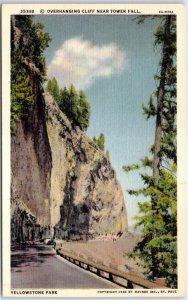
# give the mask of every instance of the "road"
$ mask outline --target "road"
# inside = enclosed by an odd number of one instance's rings
[[[118,286],[104,279],[100,278],[93,274],[76,266],[53,253],[51,246],[36,245],[34,246],[22,246],[12,249],[11,256],[11,288],[55,288],[59,289],[68,288],[94,288],[98,289],[103,288],[118,288]]]

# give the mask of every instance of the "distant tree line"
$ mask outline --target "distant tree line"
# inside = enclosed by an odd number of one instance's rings
[[[71,122],[73,125],[78,126],[81,130],[85,131],[88,129],[89,125],[90,109],[90,105],[87,99],[85,94],[82,90],[78,92],[76,90],[72,83],[69,89],[68,90],[65,86],[64,88],[59,88],[56,78],[52,78],[54,79],[49,80],[46,87],[46,91],[52,95],[57,103],[58,103],[59,107],[61,110],[67,117]]]

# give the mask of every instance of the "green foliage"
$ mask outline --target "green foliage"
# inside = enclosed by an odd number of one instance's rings
[[[149,278],[162,277],[166,279],[167,286],[173,288],[177,288],[177,193],[176,170],[177,165],[176,146],[176,115],[177,111],[176,104],[176,19],[172,15],[169,20],[167,16],[160,16],[158,19],[160,23],[155,32],[155,45],[162,48],[162,52],[160,66],[160,74],[155,75],[155,78],[158,82],[158,89],[152,95],[149,100],[148,105],[143,105],[143,111],[146,118],[156,117],[156,128],[161,127],[160,136],[157,136],[160,146],[158,153],[159,163],[157,167],[159,172],[159,177],[157,180],[154,174],[155,144],[152,146],[150,151],[151,157],[146,157],[142,159],[140,164],[135,164],[131,166],[124,166],[123,170],[127,172],[138,169],[146,168],[150,169],[149,175],[141,172],[140,175],[143,182],[143,188],[136,190],[128,190],[129,194],[137,196],[142,195],[146,197],[146,202],[138,202],[138,205],[140,214],[135,217],[136,222],[136,226],[141,228],[142,239],[136,246],[133,252],[129,256],[133,258],[140,258],[140,264],[146,269],[146,274]],[[164,93],[159,106],[158,99],[159,95],[159,91]],[[146,18],[141,18],[139,23],[143,22]],[[159,124],[159,115],[162,117]],[[167,33],[167,22],[169,31],[167,35]],[[153,174],[150,173],[153,168]]]
[[[155,116],[156,114],[156,108],[154,104],[153,103],[153,98],[151,95],[149,101],[148,106],[143,105],[143,107],[142,105],[143,111],[147,119],[148,119],[152,116]]]
[[[134,170],[137,170],[141,167],[137,164],[133,164],[129,166],[123,166],[123,171],[127,173]]]
[[[11,77],[11,129],[12,135],[15,131],[16,122],[20,119],[25,120],[23,121],[28,122],[29,112],[33,109],[34,101],[34,96],[32,92],[32,87],[31,85],[29,76],[26,71],[24,67],[19,65],[18,61],[14,61],[16,63],[12,64]]]
[[[103,133],[101,133],[97,139],[94,135],[93,140],[93,142],[101,149],[99,150],[105,151],[105,137]],[[109,150],[106,150],[105,154],[108,160],[110,161],[110,155]]]
[[[50,40],[48,33],[43,32],[43,25],[39,23],[33,23],[31,16],[12,16],[11,39],[11,133],[15,133],[16,123],[19,119],[25,121],[25,124],[29,124],[30,114],[34,107],[35,93],[33,90],[34,80],[34,76],[40,82],[44,81],[46,73],[46,69],[44,55],[44,51],[48,44]],[[16,42],[15,33],[19,30],[20,32],[19,42]]]
[[[87,129],[89,126],[90,108],[90,105],[86,98],[86,96],[84,92],[82,91],[81,90],[79,94],[78,107],[78,118],[77,116],[78,122],[78,126],[83,130],[87,130]]]
[[[147,168],[147,167],[151,168],[152,166],[152,160],[150,159],[146,156],[142,159],[141,158],[140,164],[135,164],[124,166],[122,168],[125,173],[128,173],[132,171],[139,170],[142,168]]]
[[[49,45],[50,40],[49,34],[43,31],[44,26],[40,23],[34,23],[33,21],[33,17],[31,16],[25,16],[19,15],[15,17],[15,24],[20,30],[22,34],[21,35],[20,40],[16,48],[16,50],[20,49],[20,53],[22,57],[27,59],[28,61],[33,63],[34,65],[39,71],[38,75],[40,80],[42,81],[45,79],[46,71],[46,66],[45,62],[44,51]],[[12,48],[13,52],[15,50],[14,43],[12,40]]]
[[[70,115],[71,110],[70,107],[71,107],[70,104],[70,99],[69,92],[65,86],[62,90],[62,87],[59,91],[59,95],[58,97],[54,97],[54,98],[58,104],[60,109],[65,113],[68,118],[72,117]],[[53,95],[50,91],[48,92]]]
[[[95,137],[93,137],[93,140],[96,145],[103,151],[104,151],[105,147],[105,137],[103,133],[101,133],[98,138],[98,139]]]
[[[145,269],[148,277],[152,277],[154,271],[155,277],[165,277],[167,284],[171,287],[176,287],[177,283],[176,269],[177,257],[176,241],[177,229],[176,223],[177,207],[176,202],[177,190],[176,181],[172,174],[162,169],[159,182],[157,188],[154,183],[154,182],[145,189],[141,190],[141,193],[145,196],[149,196],[155,198],[155,204],[149,201],[142,203],[138,203],[140,215],[135,218],[137,222],[136,227],[142,226],[142,240],[139,242],[130,256],[133,258],[137,258],[141,259],[141,264]]]
[[[54,77],[53,79],[48,81],[46,88],[46,91],[52,95],[62,111],[72,123],[74,125],[80,127],[81,130],[86,131],[89,126],[90,109],[90,105],[87,99],[85,94],[82,90],[78,93],[73,85],[71,85],[68,91],[66,87],[62,88],[59,88],[57,81]]]
[[[104,151],[105,147],[105,137],[103,133],[101,133],[98,139],[98,142],[97,142],[100,149]]]
[[[106,156],[108,159],[109,161],[110,159],[110,155],[109,150],[106,150]]]
[[[59,102],[59,98],[60,94],[59,88],[56,78],[55,80],[55,76],[53,79],[48,81],[46,88],[46,91],[52,95],[57,102]]]
[[[145,168],[150,167],[148,168],[152,168],[152,160],[150,159],[146,156],[142,159],[141,160],[142,166]]]

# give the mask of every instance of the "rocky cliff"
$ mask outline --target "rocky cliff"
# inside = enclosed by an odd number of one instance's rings
[[[22,240],[54,235],[59,238],[68,238],[98,235],[107,233],[118,234],[124,232],[127,228],[127,219],[122,190],[116,178],[115,172],[106,156],[79,128],[73,128],[71,124],[64,114],[60,111],[52,96],[40,93],[38,96],[33,115],[32,126],[28,131],[20,120],[17,124],[16,133],[12,136],[11,151],[11,159],[12,181],[11,185],[12,197],[12,238]]]
[[[126,210],[122,191],[110,162],[105,155],[86,134],[77,127],[74,127],[60,110],[53,98],[49,94],[45,94],[37,75],[37,69],[22,56],[21,62],[30,78],[34,96],[34,106],[29,117],[29,122],[17,120],[15,131],[11,138],[11,228],[12,240],[20,241],[37,239],[52,236],[59,238],[76,239],[85,237],[91,238],[100,234],[113,234],[118,235],[127,230],[127,221]],[[12,35],[14,48],[19,42],[23,33],[16,26],[13,21]]]
[[[51,224],[56,227],[56,234],[61,237],[63,234],[80,235],[86,234],[91,236],[99,234],[110,233],[116,234],[121,233],[127,229],[127,224],[126,213],[122,191],[110,162],[101,150],[77,127],[73,129],[66,117],[59,109],[50,95],[45,95],[46,110],[46,126],[51,152],[52,162],[50,186],[50,216]]]

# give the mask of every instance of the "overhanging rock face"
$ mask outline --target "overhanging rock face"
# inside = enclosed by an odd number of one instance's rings
[[[123,195],[122,191],[110,162],[101,150],[78,128],[73,128],[71,124],[64,114],[60,111],[52,96],[46,94],[38,96],[34,113],[32,127],[27,131],[22,122],[18,122],[16,132],[12,139],[11,155],[12,177],[11,187],[12,193],[12,225],[19,223],[19,230],[12,235],[14,240],[19,234],[19,240],[35,237],[42,237],[56,234],[56,238],[77,238],[85,236],[90,237],[102,234],[120,234],[127,230],[127,218]],[[19,207],[20,217],[17,212]],[[32,234],[32,230],[36,233]]]
[[[101,150],[78,128],[72,128],[70,123],[65,116],[59,109],[50,95],[45,95],[46,111],[46,123],[52,158],[51,181],[50,200],[51,198],[51,224],[56,225],[56,233],[61,235],[62,229],[65,234],[78,235],[88,234],[92,235],[109,233],[116,234],[121,233],[127,230],[127,218],[123,195],[122,191],[110,162]]]

